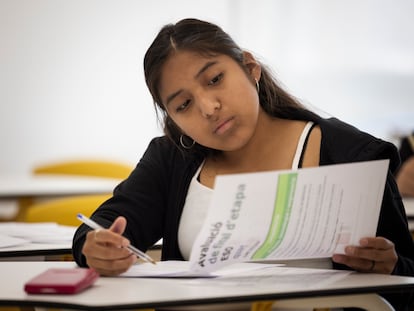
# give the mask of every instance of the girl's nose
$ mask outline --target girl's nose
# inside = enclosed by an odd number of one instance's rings
[[[200,104],[200,110],[204,118],[211,118],[221,107],[221,105],[219,101],[215,100],[203,100]]]

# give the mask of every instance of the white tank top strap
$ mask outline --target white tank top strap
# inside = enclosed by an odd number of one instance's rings
[[[299,140],[294,157],[292,164],[292,169],[297,169],[299,168],[299,164],[303,151],[304,146],[311,129],[312,129],[313,123],[312,121],[309,121],[305,126],[299,139]]]

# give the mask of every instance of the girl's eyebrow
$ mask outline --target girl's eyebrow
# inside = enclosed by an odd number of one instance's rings
[[[209,62],[208,62],[198,71],[194,77],[194,79],[196,79],[204,72],[209,68],[214,65],[217,64],[217,61],[211,61]],[[182,89],[181,89],[177,91],[168,96],[166,100],[166,106],[168,106],[170,102],[182,92]]]
[[[207,62],[197,73],[194,77],[196,79],[204,72],[209,68],[214,65],[217,64],[217,61],[209,61],[211,62]]]
[[[168,96],[166,100],[166,104],[164,105],[168,106],[171,101],[182,92],[182,89],[179,90]]]

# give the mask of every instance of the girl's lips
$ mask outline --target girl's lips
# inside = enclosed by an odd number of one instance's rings
[[[220,122],[216,128],[215,127],[214,133],[220,135],[224,133],[231,127],[233,122],[232,122],[234,118],[232,116],[224,121]]]

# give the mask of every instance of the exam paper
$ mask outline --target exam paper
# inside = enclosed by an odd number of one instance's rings
[[[299,283],[303,287],[315,289],[325,286],[327,286],[344,278],[353,272],[344,270],[324,269],[316,269],[274,266],[266,265],[262,269],[258,269],[220,276],[216,278],[202,279],[189,279],[186,283],[195,286],[215,286],[224,288],[225,287],[248,287],[246,288],[257,287],[276,286],[281,289],[286,290],[293,289],[297,289]]]
[[[275,171],[217,176],[214,192],[205,222],[193,246],[190,258],[191,270],[206,273],[232,262],[259,260],[282,260],[331,257],[335,253],[343,253],[346,245],[356,245],[362,237],[375,236],[389,162],[389,160],[372,161],[325,166],[286,171]]]
[[[155,265],[147,262],[135,264],[126,272],[120,275],[122,277],[141,277],[170,278],[211,277],[227,276],[232,275],[238,275],[265,269],[271,267],[281,266],[281,264],[246,263],[235,263],[227,265],[218,269],[213,272],[199,271],[193,271],[191,268],[191,263],[188,261],[177,261],[172,260],[168,261],[163,261],[159,262]]]

